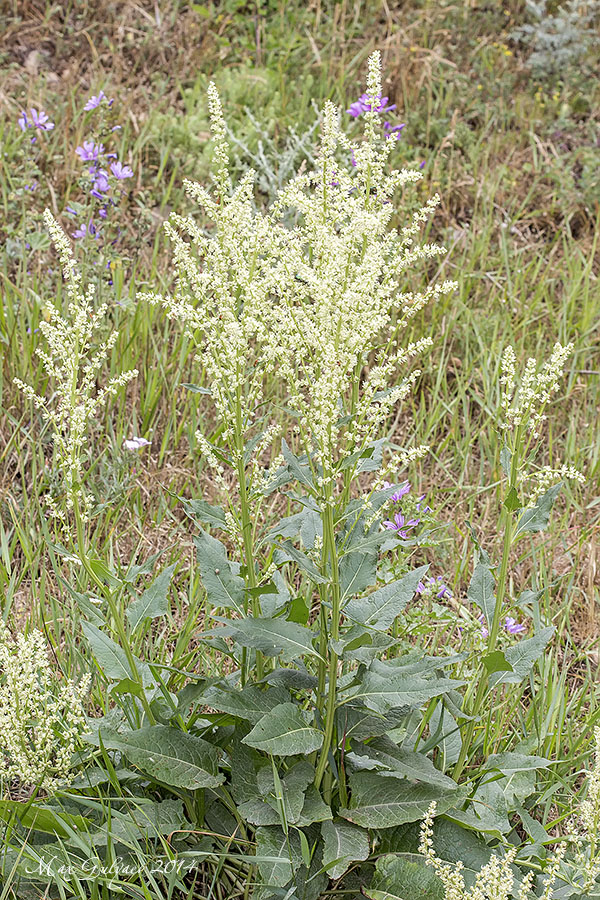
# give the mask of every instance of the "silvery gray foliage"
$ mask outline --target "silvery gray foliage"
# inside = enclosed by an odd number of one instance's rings
[[[231,147],[238,150],[240,155],[232,153],[232,161],[234,168],[244,174],[250,167],[254,170],[258,191],[267,197],[269,202],[274,202],[284,187],[294,176],[304,164],[314,165],[315,161],[314,151],[316,134],[318,135],[322,121],[322,112],[313,99],[312,106],[316,117],[310,126],[300,133],[290,127],[286,133],[283,145],[274,138],[250,109],[246,107],[245,112],[252,125],[260,136],[254,151],[226,125],[226,131]]]
[[[600,14],[600,2],[596,0],[570,0],[559,7],[554,14],[550,10],[547,0],[526,0],[526,6],[529,17],[534,20],[532,24],[526,24],[515,29],[509,37],[532,49],[527,63],[535,74],[543,77],[558,74],[567,67],[581,61],[589,50],[599,44],[598,21]]]

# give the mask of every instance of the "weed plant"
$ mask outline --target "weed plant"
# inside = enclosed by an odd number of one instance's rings
[[[28,169],[12,173],[2,196],[10,225],[2,320],[4,346],[2,455],[11,476],[2,500],[0,541],[5,619],[23,627],[24,614],[42,627],[57,662],[57,681],[41,686],[49,704],[85,673],[94,672],[86,735],[68,762],[58,791],[50,772],[18,775],[3,787],[5,896],[594,897],[597,889],[597,770],[582,780],[597,717],[593,648],[585,654],[582,619],[593,628],[594,576],[580,567],[551,571],[561,534],[576,534],[572,512],[550,514],[563,480],[575,511],[583,502],[593,510],[598,440],[594,436],[595,245],[584,237],[594,218],[593,143],[586,144],[576,118],[586,102],[572,77],[548,95],[515,93],[532,115],[531,135],[512,136],[511,152],[525,154],[525,166],[494,165],[515,119],[506,99],[518,83],[504,26],[513,27],[515,12],[495,23],[495,39],[472,51],[478,70],[469,87],[461,72],[450,82],[438,79],[433,22],[451,22],[456,43],[463,41],[461,4],[444,11],[426,5],[408,33],[404,68],[379,84],[372,58],[370,82],[360,101],[341,79],[353,40],[364,47],[366,28],[392,27],[398,12],[390,6],[377,23],[377,4],[315,13],[316,42],[345,48],[322,82],[308,81],[293,102],[275,58],[281,9],[265,8],[250,27],[238,7],[226,10],[219,52],[235,62],[252,54],[274,97],[266,134],[256,111],[247,119],[242,81],[228,73],[221,85],[235,122],[225,126],[216,89],[202,112],[203,76],[189,83],[188,111],[214,138],[200,164],[202,184],[185,184],[201,208],[193,217],[173,185],[194,156],[179,155],[175,131],[157,148],[158,116],[133,133],[106,80],[90,85],[59,193],[79,216],[74,239],[86,252],[75,262],[68,241],[49,216],[66,279],[59,284],[45,231],[30,232],[24,213],[54,202],[50,174],[66,140],[60,112],[37,98],[12,115],[14,152],[36,137]],[[129,227],[133,173],[141,224],[148,230],[170,205],[178,210],[167,225],[176,285],[162,267],[159,241],[146,248]],[[418,854],[423,817],[431,828],[441,881]],[[315,124],[307,85],[344,101],[341,112],[328,103]],[[274,165],[279,145],[300,174],[287,185]],[[545,408],[558,387],[574,414],[569,425],[560,404],[544,424]],[[416,62],[426,74],[427,114],[417,115]],[[305,65],[292,26],[286,52],[288,71]],[[564,142],[560,165],[546,164],[547,141]],[[83,159],[101,143],[123,161]],[[157,24],[158,31],[191,14],[175,7]],[[493,70],[499,94],[494,98],[495,129],[486,102]],[[35,748],[36,724],[24,717],[21,734]],[[280,140],[282,120],[307,138]],[[442,527],[439,507],[454,510],[452,529]],[[437,215],[426,190],[442,187]],[[585,550],[587,530],[564,548]],[[259,167],[256,189],[243,155]],[[433,341],[432,359],[411,367]],[[149,287],[134,297],[144,266]],[[102,247],[89,225],[103,221]],[[452,103],[470,107],[452,122]],[[453,252],[445,258],[435,243],[441,237]]]

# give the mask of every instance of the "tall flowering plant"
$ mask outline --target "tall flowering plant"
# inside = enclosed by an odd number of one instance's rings
[[[434,198],[402,225],[397,225],[396,198],[422,177],[417,169],[388,170],[396,135],[381,129],[382,95],[379,54],[374,53],[358,118],[364,126],[362,142],[352,143],[341,128],[339,110],[327,102],[314,165],[292,180],[265,214],[254,209],[252,172],[234,186],[230,175],[227,133],[217,89],[208,88],[215,161],[213,190],[187,182],[186,192],[203,207],[207,223],[201,228],[192,216],[172,215],[166,229],[172,245],[176,277],[171,294],[140,293],[139,301],[160,304],[197,345],[198,383],[185,386],[211,402],[217,422],[214,436],[196,432],[198,453],[212,478],[215,498],[186,501],[187,512],[198,524],[194,545],[207,600],[206,628],[199,638],[227,660],[220,677],[198,677],[174,696],[157,666],[139,660],[136,630],[167,612],[171,565],[140,596],[130,601],[131,583],[87,556],[82,446],[86,423],[105,395],[93,395],[92,382],[101,354],[86,361],[92,335],[83,328],[91,302],[83,295],[66,240],[48,215],[48,223],[61,256],[70,299],[66,317],[53,309],[45,334],[52,352],[41,358],[60,387],[58,413],[21,385],[52,421],[77,530],[77,551],[83,570],[106,603],[108,614],[78,594],[85,614],[84,633],[119,710],[95,722],[89,742],[128,761],[162,792],[168,790],[185,802],[185,833],[214,835],[220,860],[238,840],[245,851],[218,872],[236,894],[242,870],[246,897],[254,886],[261,900],[317,900],[329,883],[369,857],[381,830],[426,820],[425,860],[435,868],[430,832],[433,814],[448,816],[459,842],[461,822],[473,828],[475,804],[490,803],[485,778],[458,782],[471,757],[475,731],[494,685],[526,678],[552,632],[547,629],[504,653],[497,645],[502,628],[516,635],[520,627],[506,602],[509,553],[516,536],[545,527],[562,470],[544,470],[526,499],[522,487],[538,425],[569,351],[559,346],[545,368],[530,362],[518,386],[509,352],[504,361],[502,413],[507,442],[500,459],[510,483],[503,504],[504,548],[498,575],[482,548],[468,596],[480,609],[487,648],[467,663],[478,676],[468,683],[456,675],[468,654],[429,656],[404,641],[400,615],[416,596],[443,599],[449,590],[424,567],[402,567],[391,582],[380,563],[384,551],[411,543],[411,533],[428,511],[420,497],[409,516],[405,470],[427,447],[392,448],[385,430],[390,414],[409,394],[420,372],[411,365],[433,343],[429,337],[408,343],[402,339],[408,322],[426,305],[455,288],[449,280],[416,292],[407,289],[410,271],[444,251],[419,237],[439,198]],[[508,869],[515,856],[482,869],[482,885]],[[276,525],[266,521],[265,504],[288,512]],[[73,333],[77,367],[58,345]],[[115,391],[134,373],[108,385]],[[444,749],[454,735],[453,757]]]

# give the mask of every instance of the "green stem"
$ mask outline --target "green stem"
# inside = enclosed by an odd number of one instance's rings
[[[244,429],[242,413],[242,405],[243,399],[240,385],[236,391],[236,408],[235,431],[236,453],[237,460],[236,464],[240,495],[240,509],[244,562],[246,573],[245,579],[248,588],[253,589],[257,587],[256,567],[254,557],[253,534],[252,520],[250,514],[249,492],[244,459]],[[261,652],[256,650],[256,680],[262,679],[264,673],[263,656]],[[261,612],[259,597],[251,594],[250,605],[253,617],[260,618]],[[242,682],[246,681],[247,676],[246,667],[248,661],[244,658],[242,668]]]
[[[326,498],[327,504],[323,514],[325,556],[330,562],[331,569],[330,578],[331,600],[332,604],[330,629],[328,645],[333,641],[339,640],[340,611],[341,605],[339,574],[339,567],[335,540],[333,500],[331,484]],[[326,769],[334,735],[338,657],[334,650],[329,646],[328,675],[328,689],[325,716],[325,734],[315,778],[315,786],[319,787]],[[321,635],[323,639],[323,624]]]
[[[77,496],[73,496],[73,505],[76,524],[78,556],[85,571],[91,580],[106,598],[113,624],[121,646],[125,653],[132,676],[142,687],[140,700],[151,725],[156,724],[156,720],[151,710],[150,705],[145,695],[143,683],[138,670],[136,660],[131,649],[126,629],[121,615],[112,592],[103,582],[91,566],[86,549],[83,522]]]
[[[501,515],[501,521],[503,528],[503,547],[500,567],[498,577],[494,612],[489,634],[486,652],[487,656],[495,650],[500,630],[500,624],[504,600],[507,594],[508,584],[508,570],[510,559],[510,553],[514,537],[514,530],[513,511],[508,509],[503,505]],[[483,703],[488,692],[489,680],[489,675],[483,664],[480,670],[477,691],[469,714],[474,717],[468,724],[463,737],[461,751],[453,772],[453,776],[456,781],[462,772],[471,746],[477,720]],[[522,427],[518,426],[512,450],[510,478],[506,495],[507,497],[514,487],[516,491],[519,468],[522,433]]]

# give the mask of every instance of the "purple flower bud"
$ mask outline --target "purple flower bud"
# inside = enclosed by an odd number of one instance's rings
[[[109,107],[111,107],[114,101],[114,99],[109,100],[103,90],[101,90],[98,95],[93,95],[87,102],[84,107],[84,111],[89,111],[96,108],[100,106],[103,100],[106,100]]]

